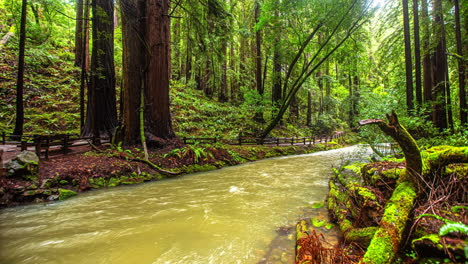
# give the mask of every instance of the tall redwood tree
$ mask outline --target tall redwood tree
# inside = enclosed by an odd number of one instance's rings
[[[92,135],[96,138],[107,135],[108,137],[112,135],[117,124],[116,99],[115,81],[114,60],[114,47],[113,43],[114,35],[114,24],[113,19],[114,5],[113,0],[92,0],[93,44],[91,63],[90,81],[88,93],[88,103],[86,120],[83,129],[82,134],[88,136]]]
[[[123,26],[123,75],[124,79],[123,86],[123,123],[122,131],[124,144],[134,144],[141,141],[141,128],[143,128],[149,144],[158,138],[166,140],[175,137],[173,130],[169,106],[170,47],[170,23],[168,14],[169,4],[168,0],[157,1],[153,0],[120,0],[122,10]],[[141,105],[144,111],[140,112]]]

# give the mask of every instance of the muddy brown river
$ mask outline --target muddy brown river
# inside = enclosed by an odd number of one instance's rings
[[[292,226],[304,215],[304,208],[315,202],[324,200],[328,189],[328,180],[331,174],[331,167],[338,165],[343,159],[360,152],[358,147],[357,146],[311,154],[269,159],[213,171],[188,175],[179,178],[131,186],[126,186],[89,192],[62,202],[5,209],[0,211],[0,263],[113,263],[152,263],[156,264],[171,263],[196,263],[205,264],[269,262],[267,253],[271,251],[272,242],[278,235],[278,228]],[[276,246],[288,254],[289,260],[280,259],[276,262],[288,262],[294,252],[294,246]]]

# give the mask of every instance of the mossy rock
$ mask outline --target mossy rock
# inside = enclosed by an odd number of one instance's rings
[[[60,188],[58,189],[59,195],[59,200],[65,200],[73,196],[77,195],[78,194],[74,191],[66,189],[62,189]]]

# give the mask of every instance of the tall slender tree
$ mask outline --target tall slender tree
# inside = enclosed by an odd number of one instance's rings
[[[407,110],[410,115],[414,107],[413,83],[412,72],[412,66],[411,43],[410,28],[409,19],[408,0],[402,0],[403,10],[404,37],[405,51],[405,60],[406,82],[406,98]]]
[[[420,40],[419,11],[419,7],[418,0],[413,0],[413,24],[414,46],[414,51],[415,57],[414,55],[415,75],[415,85],[416,101],[419,107],[421,106],[423,101],[422,96],[422,91],[421,68],[421,57]]]
[[[466,73],[465,71],[468,67],[466,60],[460,59],[463,58],[463,51],[462,36],[461,32],[462,32],[460,20],[460,9],[459,0],[454,0],[455,12],[455,26],[457,54],[459,56],[458,61],[458,82],[459,90],[460,118],[460,122],[462,126],[468,124],[468,109],[466,95],[465,85],[466,77]],[[464,22],[468,24],[467,20]]]
[[[24,117],[24,104],[23,100],[24,80],[24,64],[26,37],[26,29],[27,7],[27,0],[23,0],[22,3],[20,29],[19,53],[18,58],[18,71],[17,76],[16,99],[16,113],[15,126],[13,134],[16,135],[21,136],[23,135]]]
[[[83,25],[84,19],[83,20],[84,14],[84,1],[82,0],[77,0],[76,3],[76,14],[75,35],[75,66],[81,67],[82,63],[83,55],[84,29]]]
[[[255,70],[256,88],[259,95],[260,100],[263,98],[264,90],[262,78],[262,52],[261,48],[262,44],[262,34],[261,30],[257,27],[255,34]],[[259,24],[260,12],[260,2],[257,0],[255,3],[255,23]],[[263,117],[263,112],[258,110],[255,114],[254,120],[260,123],[264,123],[265,121]],[[256,103],[259,105],[262,103],[261,101]]]
[[[442,0],[433,0],[433,13],[434,18],[433,22],[435,43],[434,53],[432,58],[433,74],[433,87],[432,92],[434,96],[433,115],[432,115],[435,126],[442,130],[448,128],[447,111],[447,91],[449,83],[447,79],[448,75],[448,69],[446,51],[446,38],[444,21],[443,17]]]
[[[428,10],[428,4],[427,0],[421,0],[421,17],[422,19],[424,32],[423,33],[423,63],[422,61],[423,67],[423,98],[424,102],[428,103],[432,103],[432,85],[433,81],[432,68],[431,56],[430,43],[430,20]]]

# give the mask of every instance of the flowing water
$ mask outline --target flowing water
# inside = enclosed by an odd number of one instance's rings
[[[62,202],[0,210],[0,263],[157,263],[256,263],[260,261],[280,227],[293,225],[304,213],[300,208],[317,201],[323,201],[327,192],[331,166],[339,164],[343,157],[357,151],[356,147],[341,149],[306,155],[269,159],[209,172],[199,173],[163,181],[89,192]]]

